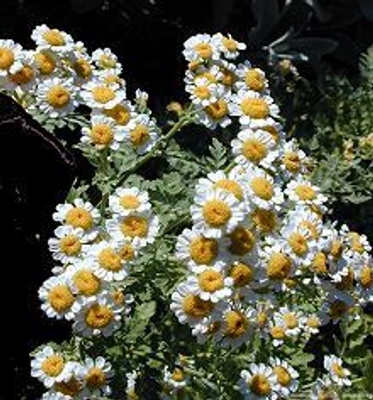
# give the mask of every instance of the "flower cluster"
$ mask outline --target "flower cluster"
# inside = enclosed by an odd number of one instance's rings
[[[69,34],[57,29],[52,29],[45,25],[35,27],[31,37],[37,47],[33,50],[26,50],[12,40],[0,40],[0,89],[18,101],[31,114],[43,119],[61,120],[80,113],[86,114],[85,109],[90,113],[90,123],[82,129],[81,142],[101,150],[109,148],[116,151],[122,144],[133,149],[137,154],[144,154],[153,147],[158,135],[158,129],[155,121],[146,105],[147,101],[147,93],[136,91],[136,100],[133,104],[127,97],[125,80],[119,76],[123,69],[116,55],[109,48],[97,49],[90,54],[82,42],[76,42]]]
[[[74,338],[67,347],[46,345],[35,350],[31,364],[31,374],[42,382],[47,390],[42,400],[96,399],[113,394],[114,398],[138,399],[137,380],[143,380],[146,369],[159,379],[160,399],[193,399],[194,382],[216,397],[225,390],[247,399],[284,399],[304,389],[302,371],[292,366],[286,348],[301,348],[326,325],[358,318],[361,307],[373,299],[373,268],[370,245],[366,237],[327,220],[327,199],[310,179],[308,159],[295,140],[287,140],[265,73],[241,58],[246,46],[229,36],[201,34],[188,38],[183,53],[189,65],[184,80],[190,103],[184,107],[175,102],[168,108],[179,116],[162,135],[147,105],[147,94],[137,91],[133,104],[127,98],[125,80],[120,77],[122,66],[110,49],[97,49],[91,55],[81,42],[75,42],[68,33],[42,25],[35,28],[31,36],[36,44],[36,50],[25,50],[11,40],[0,40],[0,87],[23,105],[29,112],[58,120],[89,110],[90,120],[83,126],[80,147],[97,169],[93,184],[101,193],[97,202],[91,200],[87,189],[73,188],[66,203],[57,205],[53,218],[59,225],[47,244],[56,263],[52,275],[39,289],[40,306],[49,318],[71,320]],[[150,196],[158,184],[142,178],[139,170],[153,155],[162,156],[172,136],[191,122],[219,132],[227,127],[236,134],[231,142],[232,162],[223,169],[211,171],[194,183],[192,204],[182,198],[167,206],[170,193],[167,189],[150,203]],[[351,385],[350,372],[336,355],[325,355],[324,362],[325,374],[310,386],[312,399],[332,398],[339,388]],[[207,356],[195,357],[187,352],[197,346],[224,354],[224,362],[229,362],[242,350],[232,371],[226,371]],[[187,327],[180,336],[182,356],[168,334],[178,330],[174,317]],[[157,311],[160,317],[139,345],[138,337],[150,326],[149,321]],[[131,295],[128,281],[138,262],[143,264],[130,279],[141,282]],[[113,350],[101,354],[103,340],[111,336]],[[112,365],[118,366],[121,376],[115,392],[110,385],[116,378]],[[188,219],[177,219],[186,204],[190,205]],[[138,321],[132,313],[133,303],[140,307]],[[193,343],[183,340],[189,332],[197,339]],[[128,148],[134,157],[127,163]],[[147,258],[139,259],[148,251],[153,253]],[[128,328],[132,319],[139,325]],[[210,363],[215,368],[208,374]]]

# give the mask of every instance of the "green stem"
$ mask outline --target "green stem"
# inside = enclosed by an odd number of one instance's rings
[[[127,177],[137,170],[143,165],[145,164],[152,158],[156,155],[159,150],[161,150],[164,145],[167,144],[170,139],[179,131],[184,127],[189,124],[193,122],[193,114],[194,113],[190,112],[191,107],[189,107],[185,115],[182,116],[172,127],[167,133],[160,138],[152,149],[148,153],[138,160],[135,166],[134,166],[118,177],[116,184],[116,186],[120,186]]]

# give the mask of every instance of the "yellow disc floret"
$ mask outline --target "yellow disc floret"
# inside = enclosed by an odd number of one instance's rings
[[[92,216],[89,211],[82,207],[74,207],[74,208],[68,211],[65,218],[67,224],[71,225],[76,228],[81,228],[86,231],[92,228],[94,223]]]
[[[111,88],[107,86],[103,85],[93,88],[92,91],[93,98],[97,103],[104,104],[105,104],[109,102],[115,98],[115,91]]]
[[[251,138],[244,141],[242,145],[242,153],[245,157],[247,159],[252,162],[256,164],[258,163],[266,157],[268,153],[268,150],[265,144],[260,140],[255,138]]]
[[[272,183],[267,179],[263,177],[256,177],[251,180],[250,185],[251,188],[255,194],[255,195],[264,200],[268,201],[272,199],[274,193]]]
[[[90,270],[83,269],[76,272],[73,277],[73,282],[80,294],[86,296],[91,296],[96,294],[100,291],[101,287],[101,282],[99,278]]]
[[[131,238],[138,237],[142,237],[140,238],[146,237],[149,227],[147,219],[143,217],[139,216],[132,215],[125,218],[123,220],[120,226],[121,230],[124,235],[129,237]]]
[[[203,300],[198,296],[190,293],[185,296],[182,303],[182,308],[186,315],[193,318],[202,318],[208,316],[212,311],[215,305],[211,301],[207,301]]]
[[[59,30],[55,29],[53,29],[46,31],[43,35],[43,39],[49,44],[53,46],[62,46],[66,44],[65,40],[62,34]]]
[[[270,383],[268,379],[265,375],[261,374],[255,374],[251,379],[249,385],[251,391],[257,396],[264,397],[264,396],[268,396],[271,392],[272,391]]]
[[[86,324],[91,328],[100,329],[104,328],[109,325],[112,321],[114,317],[114,313],[112,309],[105,305],[93,304],[87,311],[85,317]]]
[[[282,253],[273,253],[270,258],[267,265],[266,269],[266,273],[269,279],[274,280],[282,280],[286,279],[289,275],[291,270],[292,265],[292,261],[289,257]]]
[[[242,256],[250,252],[253,248],[256,242],[254,234],[248,229],[243,226],[237,226],[229,235],[231,242],[229,249],[230,252],[235,255]]]
[[[46,97],[48,103],[54,108],[59,109],[63,108],[69,104],[71,98],[69,90],[64,87],[60,85],[55,85],[48,90]]]
[[[98,260],[101,267],[109,271],[117,272],[121,270],[122,268],[122,260],[118,253],[116,253],[113,249],[109,248],[102,249],[98,256]]]
[[[269,108],[265,100],[258,98],[247,98],[241,101],[241,109],[244,115],[248,116],[254,119],[264,119],[268,117],[270,112]]]
[[[0,69],[3,70],[8,70],[14,62],[15,58],[14,54],[12,50],[5,47],[0,47]]]
[[[203,291],[212,293],[223,288],[224,286],[224,280],[223,276],[220,272],[213,270],[205,270],[200,274],[198,278],[198,282],[200,287]]]
[[[149,128],[146,125],[138,124],[135,128],[130,131],[130,138],[131,142],[135,147],[139,147],[145,144],[150,138]]]
[[[232,212],[228,204],[223,201],[218,199],[213,199],[215,200],[210,200],[205,203],[202,210],[203,216],[206,222],[210,225],[215,228],[219,228],[225,225],[229,221],[232,216]]]
[[[57,312],[63,312],[69,309],[73,304],[75,300],[74,296],[71,291],[69,286],[60,284],[62,285],[57,285],[53,288],[52,288],[48,294],[48,301],[51,307]]]
[[[231,267],[229,271],[229,275],[232,279],[233,278],[235,288],[236,287],[241,287],[245,286],[249,283],[254,279],[254,269],[249,265],[245,264],[241,262],[238,262]]]
[[[54,377],[58,376],[62,371],[65,365],[65,364],[64,360],[62,356],[57,354],[53,354],[45,359],[42,363],[41,365],[41,369],[45,374],[49,376]]]
[[[197,237],[190,242],[189,251],[191,259],[198,264],[211,265],[216,258],[218,254],[219,249],[219,245],[216,239],[211,238]]]
[[[114,137],[114,134],[112,129],[109,125],[103,124],[97,124],[92,127],[90,134],[92,141],[95,145],[105,146],[106,147],[110,145],[113,141]]]
[[[59,246],[61,252],[67,255],[72,256],[79,254],[81,250],[82,246],[80,240],[77,236],[73,235],[67,235],[64,237],[60,239]]]

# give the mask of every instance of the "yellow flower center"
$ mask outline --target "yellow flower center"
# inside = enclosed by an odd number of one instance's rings
[[[304,184],[300,184],[295,188],[295,192],[301,201],[310,201],[315,199],[316,197],[316,193],[314,189],[308,185]]]
[[[143,217],[139,216],[129,216],[125,218],[124,218],[121,224],[121,230],[124,235],[130,237],[130,238],[139,237],[146,237],[149,227],[147,219]]]
[[[347,274],[348,275],[342,276],[341,281],[336,284],[337,289],[342,290],[352,289],[354,282],[354,273],[353,271],[349,266]]]
[[[344,302],[341,300],[335,300],[334,302],[330,304],[329,315],[332,320],[338,319],[344,315],[348,310],[348,305]]]
[[[56,63],[52,56],[46,52],[35,53],[35,59],[37,66],[39,70],[42,75],[50,75],[54,70],[56,66]]]
[[[125,295],[122,290],[119,289],[114,291],[111,294],[111,296],[114,302],[119,305],[123,304],[125,300]]]
[[[307,239],[301,234],[297,232],[294,232],[289,236],[288,241],[289,244],[294,253],[298,256],[303,256],[307,253],[309,249]]]
[[[271,387],[270,383],[266,376],[262,374],[255,374],[251,379],[249,384],[251,392],[258,396],[266,396],[270,394],[272,390]]]
[[[195,96],[202,100],[207,99],[209,98],[211,94],[210,90],[208,86],[206,86],[200,85],[202,86],[197,86],[194,90],[194,92]]]
[[[53,46],[62,46],[66,44],[65,40],[62,34],[59,30],[55,29],[50,29],[52,30],[49,30],[43,34],[43,39],[49,44]]]
[[[131,261],[133,260],[135,256],[135,252],[133,246],[130,244],[124,244],[118,251],[119,256],[124,260],[127,261]]]
[[[79,270],[74,274],[73,279],[74,284],[81,295],[87,296],[91,296],[96,294],[100,291],[101,287],[101,281],[92,271],[88,270]]]
[[[320,321],[318,317],[316,316],[311,316],[307,319],[307,323],[306,323],[309,328],[319,328],[320,326]]]
[[[297,316],[293,313],[290,312],[283,315],[283,319],[285,323],[287,329],[294,329],[298,327],[299,323]]]
[[[330,253],[333,257],[333,258],[338,259],[342,256],[343,250],[343,245],[341,241],[337,240],[333,241],[331,246]]]
[[[93,88],[92,91],[93,98],[97,103],[104,104],[105,104],[109,102],[115,98],[115,91],[111,88],[107,86],[103,85]]]
[[[62,371],[65,365],[64,361],[62,356],[55,354],[53,354],[44,360],[41,365],[41,368],[44,373],[49,376],[54,377],[58,376]]]
[[[67,235],[60,240],[59,245],[61,252],[70,256],[79,254],[81,250],[82,246],[80,240],[77,236],[73,235]]]
[[[260,198],[264,200],[269,201],[273,196],[273,187],[271,182],[265,178],[263,177],[256,177],[251,180],[250,185],[251,188],[255,194],[256,195]]]
[[[336,374],[339,378],[344,378],[346,376],[344,368],[339,364],[339,363],[335,362],[331,365],[331,369],[335,375]]]
[[[90,134],[92,141],[95,145],[107,146],[111,144],[114,138],[114,134],[111,127],[109,125],[103,124],[97,124],[92,127]]]
[[[277,340],[284,340],[286,336],[284,327],[279,326],[274,326],[270,329],[270,333],[273,338]]]
[[[199,275],[198,280],[199,285],[202,290],[206,292],[212,293],[223,288],[224,286],[224,280],[223,276],[220,272],[213,270],[205,270]]]
[[[317,395],[317,400],[334,400],[337,398],[335,394],[328,389],[323,388]]]
[[[238,226],[230,233],[229,237],[231,241],[229,248],[230,252],[235,255],[242,256],[250,252],[254,246],[256,241],[254,234],[248,229],[242,226]]]
[[[100,329],[104,328],[109,325],[112,321],[114,317],[114,313],[109,307],[105,305],[101,305],[96,303],[91,306],[86,313],[85,318],[86,323],[89,327],[94,328]]]
[[[291,376],[288,371],[284,367],[280,366],[275,366],[273,369],[274,372],[276,376],[277,380],[280,385],[285,387],[289,386],[290,383],[292,379]]]
[[[241,109],[244,115],[248,116],[254,119],[264,119],[268,117],[270,111],[268,106],[264,99],[257,98],[247,98],[242,100],[241,105]]]
[[[238,263],[233,265],[230,269],[229,272],[229,276],[233,278],[235,287],[242,287],[246,285],[251,282],[254,278],[254,271],[252,267],[246,264],[239,262]]]
[[[132,194],[126,194],[128,195],[124,195],[120,198],[119,202],[122,207],[126,209],[130,209],[132,210],[137,208],[140,206],[140,202],[137,196],[136,196]]]
[[[227,179],[224,179],[217,181],[214,186],[214,188],[220,188],[228,191],[235,195],[235,196],[238,200],[242,200],[243,198],[243,191],[241,187],[236,181]]]
[[[118,125],[125,125],[130,121],[131,117],[130,111],[128,108],[124,106],[119,104],[120,105],[117,105],[111,109],[107,110],[104,111],[104,114],[114,119]]]
[[[73,398],[78,395],[82,388],[82,386],[81,382],[77,379],[73,377],[66,381],[56,382],[54,386],[54,388],[56,391],[65,395]]]
[[[360,274],[360,282],[364,289],[367,289],[371,287],[373,283],[373,272],[370,266],[368,265],[366,265],[362,267]]]
[[[273,232],[277,225],[277,219],[275,214],[272,210],[268,210],[258,208],[252,212],[251,217],[254,224],[259,230],[265,233],[268,233]]]
[[[96,367],[92,367],[88,372],[85,378],[86,384],[92,390],[100,388],[106,384],[106,377],[104,371],[100,368]]]
[[[282,161],[285,166],[286,169],[291,172],[294,173],[298,172],[300,169],[301,164],[300,163],[300,158],[298,153],[296,152],[286,152],[284,156]]]
[[[212,56],[213,52],[212,47],[210,44],[206,43],[198,43],[194,48],[194,49],[198,55],[200,57],[205,60],[210,59]]]
[[[14,74],[11,74],[10,77],[11,81],[19,85],[25,84],[31,81],[35,75],[33,70],[31,66],[26,65],[23,67],[18,71]]]
[[[193,239],[190,243],[189,252],[190,252],[190,256],[195,263],[199,264],[210,265],[214,261],[218,254],[219,246],[217,240],[210,238],[198,237]]]
[[[73,68],[76,73],[80,78],[85,78],[83,79],[89,78],[92,74],[92,68],[88,61],[82,58],[77,60],[76,60],[74,64],[73,63]]]
[[[247,71],[245,75],[245,82],[248,88],[254,91],[261,92],[265,87],[265,78],[263,74],[259,71],[256,69],[252,69],[248,71]]]
[[[48,102],[53,108],[60,109],[66,106],[70,101],[70,93],[67,89],[60,85],[58,85],[51,87],[48,91],[46,96]]]
[[[361,242],[360,236],[358,233],[354,232],[350,232],[349,236],[351,240],[351,249],[361,254],[362,253],[365,251],[363,244]]]
[[[266,273],[268,278],[272,280],[283,280],[287,278],[291,270],[292,264],[291,259],[282,253],[273,253],[270,258],[268,264],[266,268]]]
[[[130,136],[131,142],[135,147],[139,147],[145,144],[150,138],[149,129],[146,125],[138,124],[132,131],[131,129]]]
[[[268,321],[268,317],[266,313],[264,312],[259,312],[256,319],[257,323],[261,328],[265,327]]]
[[[232,216],[232,212],[229,206],[222,200],[217,199],[215,200],[211,200],[207,201],[203,207],[202,213],[205,220],[208,224],[215,228],[218,228],[223,226],[229,221]]]
[[[58,312],[62,312],[68,310],[73,304],[75,300],[74,296],[70,289],[67,285],[56,285],[48,294],[48,301],[51,306],[54,310]]]
[[[218,101],[211,104],[205,108],[206,113],[214,120],[219,120],[223,118],[228,115],[229,110],[228,109],[227,103],[224,99],[219,99]]]
[[[248,328],[249,324],[247,317],[240,311],[234,310],[227,312],[224,318],[226,324],[224,332],[224,335],[228,337],[235,338],[239,337],[246,333]]]
[[[71,225],[76,228],[81,228],[86,231],[92,228],[94,223],[93,219],[91,215],[87,210],[82,207],[75,207],[67,212],[65,220],[68,225]]]
[[[112,249],[110,248],[106,248],[102,250],[101,251],[98,256],[98,260],[101,267],[109,271],[117,272],[121,270],[122,268],[122,260],[119,255]]]
[[[7,70],[13,63],[15,59],[13,51],[5,47],[0,47],[0,69],[3,70]]]
[[[247,139],[242,145],[242,154],[250,161],[256,164],[258,163],[266,157],[268,153],[268,150],[265,144],[261,141],[259,139],[251,138],[252,139]]]
[[[310,233],[313,239],[318,239],[320,236],[320,234],[318,230],[316,225],[312,222],[308,220],[304,220],[300,222],[299,226],[302,227],[306,228]]]
[[[198,78],[205,78],[211,83],[217,83],[217,79],[215,75],[212,73],[208,71],[206,71],[201,73],[196,76],[196,80]]]
[[[181,368],[175,368],[175,369],[172,374],[172,379],[176,382],[182,382],[184,379],[184,374]]]
[[[185,296],[182,303],[182,308],[186,315],[190,317],[197,318],[202,318],[208,316],[212,311],[215,305],[210,301],[204,301],[198,296],[190,293]]]
[[[235,83],[237,81],[237,77],[235,73],[232,71],[226,68],[221,68],[222,76],[221,81],[223,84],[224,85],[228,87],[232,87]]]
[[[238,48],[237,42],[233,39],[231,38],[223,37],[222,39],[222,43],[225,48],[230,52],[236,52]]]
[[[325,254],[321,252],[320,252],[316,254],[312,262],[312,266],[315,272],[319,274],[326,274],[328,271],[327,262],[327,258]]]
[[[116,61],[111,56],[104,54],[100,56],[99,60],[99,64],[100,68],[104,69],[108,69],[113,68],[116,66]]]

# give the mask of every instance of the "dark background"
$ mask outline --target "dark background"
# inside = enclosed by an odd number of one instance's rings
[[[266,65],[270,61],[264,48],[290,27],[295,32],[294,41],[283,44],[283,48],[295,55],[301,50],[309,53],[311,62],[298,67],[312,83],[319,84],[327,72],[338,71],[353,76],[356,72],[359,54],[373,42],[373,10],[367,1],[344,0],[314,1],[319,7],[312,7],[304,0],[294,1],[295,6],[284,16],[278,17],[285,1],[269,0],[152,0],[72,0],[68,1],[36,0],[0,0],[0,38],[16,40],[26,48],[34,47],[30,35],[35,26],[43,23],[70,33],[77,40],[82,40],[91,52],[99,47],[110,47],[123,65],[123,76],[127,81],[130,98],[137,87],[149,92],[151,106],[157,115],[172,100],[184,99],[183,78],[185,63],[181,53],[184,41],[195,33],[231,33],[235,38],[248,44],[247,56],[259,65]],[[82,172],[66,160],[70,158],[58,144],[52,145],[46,140],[50,135],[31,121],[20,109],[1,97],[0,102],[0,204],[2,271],[2,286],[0,293],[0,400],[37,399],[41,393],[41,388],[29,375],[29,353],[37,346],[50,340],[59,341],[68,336],[69,328],[60,321],[54,322],[45,318],[39,307],[37,291],[44,280],[50,276],[51,260],[47,250],[47,240],[52,234],[54,227],[51,215],[57,203],[63,201],[74,175]]]

